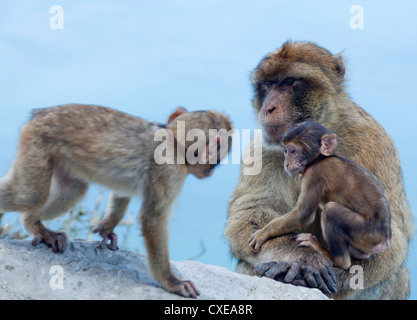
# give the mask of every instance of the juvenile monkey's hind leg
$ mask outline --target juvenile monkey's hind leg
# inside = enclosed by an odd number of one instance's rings
[[[62,252],[65,250],[67,242],[67,238],[64,232],[55,232],[48,229],[44,226],[41,220],[51,219],[64,213],[70,209],[80,200],[87,190],[88,185],[84,182],[70,177],[67,172],[56,166],[54,168],[50,186],[49,195],[46,201],[41,207],[24,213],[24,223],[25,227],[34,237],[32,243],[34,245],[41,243],[45,243],[52,247],[52,252]]]
[[[15,211],[24,212],[40,206],[45,202],[48,196],[49,189],[52,173],[52,169],[53,163],[49,156],[41,151],[35,150],[37,146],[31,146],[23,152],[20,149],[17,156],[7,174],[0,178],[0,212],[6,212]]]
[[[347,270],[352,265],[349,249],[352,239],[354,239],[356,235],[355,231],[364,229],[365,223],[365,218],[361,215],[342,205],[336,202],[328,202],[323,209],[321,217],[321,222],[323,237],[329,249],[329,252],[335,266]]]
[[[37,245],[40,243],[45,243],[51,246],[53,252],[58,253],[56,252],[62,253],[66,247],[67,242],[67,238],[64,232],[54,232],[48,229],[44,226],[40,220],[33,220],[33,215],[26,215],[24,219],[24,223],[25,227],[30,233],[34,234],[32,241],[32,245]]]

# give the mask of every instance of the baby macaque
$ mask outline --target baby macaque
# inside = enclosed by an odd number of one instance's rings
[[[231,125],[227,117],[214,111],[187,112],[180,107],[171,116],[167,125],[147,121],[112,109],[99,106],[74,104],[33,110],[31,120],[22,128],[18,145],[17,155],[9,172],[0,179],[0,211],[18,211],[22,213],[25,228],[34,236],[32,244],[45,243],[52,247],[52,252],[63,252],[68,241],[65,233],[51,231],[43,225],[42,220],[51,219],[66,212],[80,200],[86,191],[90,181],[112,189],[105,217],[94,231],[103,237],[100,247],[110,239],[110,250],[117,250],[117,238],[113,230],[122,218],[132,196],[140,196],[143,200],[140,212],[141,226],[147,250],[149,267],[156,280],[168,291],[195,298],[199,293],[192,281],[182,281],[171,272],[168,251],[168,236],[167,223],[168,215],[182,187],[185,178],[189,172],[198,178],[209,177],[221,159],[220,148],[227,144],[226,155],[231,143],[230,134],[212,133],[231,130]],[[157,134],[165,138],[165,143],[172,142],[172,150],[171,154],[174,158],[164,163],[157,162],[157,149],[163,140],[156,138]],[[184,136],[192,129],[198,129],[203,137],[195,142]],[[192,147],[193,163],[184,154]]]
[[[293,125],[285,134],[282,139],[285,157],[284,167],[287,173],[291,175],[301,174],[302,178],[300,194],[294,209],[284,215],[274,219],[261,229],[255,232],[249,239],[249,245],[255,250],[260,251],[262,246],[268,239],[292,232],[305,232],[307,228],[312,226],[319,206],[322,210],[320,220],[321,230],[326,249],[322,246],[314,235],[307,233],[299,234],[297,238],[302,246],[310,246],[319,251],[337,267],[348,269],[351,265],[351,258],[360,259],[366,259],[371,255],[382,251],[389,245],[391,237],[390,222],[391,218],[390,211],[382,189],[377,181],[370,173],[353,161],[334,154],[337,144],[336,134],[330,132],[322,126],[314,122],[308,121]]]

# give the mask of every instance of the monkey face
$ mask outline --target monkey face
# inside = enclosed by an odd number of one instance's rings
[[[295,43],[287,42],[279,49],[266,56],[254,71],[252,75],[252,81],[255,91],[253,103],[257,113],[258,121],[264,131],[267,144],[274,145],[278,144],[285,133],[293,124],[307,120],[318,121],[322,119],[314,119],[321,116],[328,103],[328,99],[342,90],[344,68],[340,56],[334,56],[324,49],[312,43]]]
[[[296,122],[302,119],[298,116],[294,116],[298,113],[295,110],[296,103],[294,100],[296,96],[296,92],[300,92],[305,91],[306,87],[303,80],[287,77],[282,80],[276,81],[264,81],[258,86],[265,96],[263,100],[259,114],[259,121],[270,141],[275,142],[279,142],[285,132]]]
[[[296,145],[292,144],[284,145],[284,156],[285,154],[284,167],[285,171],[290,175],[294,176],[295,175],[304,173],[307,165],[307,158],[302,149]]]

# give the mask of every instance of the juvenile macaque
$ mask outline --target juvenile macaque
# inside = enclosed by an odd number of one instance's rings
[[[330,257],[314,235],[307,233],[302,233],[297,238],[302,246],[309,246],[319,251],[329,259],[338,267],[348,269],[351,265],[351,257],[357,259],[366,259],[371,255],[382,251],[389,245],[391,237],[390,217],[390,211],[382,189],[377,181],[370,173],[353,161],[334,154],[337,144],[336,135],[317,123],[309,121],[293,125],[283,136],[282,141],[285,158],[284,167],[286,172],[291,175],[302,174],[301,191],[294,209],[283,216],[274,219],[251,236],[249,243],[254,250],[260,251],[264,242],[270,238],[297,231],[304,231],[313,224],[318,206],[322,209],[320,222],[323,238]]]
[[[143,199],[140,215],[141,226],[146,245],[150,269],[157,281],[168,291],[195,298],[199,293],[192,281],[182,281],[171,273],[167,244],[168,240],[167,223],[168,215],[188,173],[192,174],[199,178],[209,177],[221,157],[217,150],[225,143],[231,143],[230,135],[210,135],[211,129],[220,129],[231,130],[231,125],[227,117],[214,111],[204,111],[188,112],[180,107],[170,118],[170,122],[166,125],[150,122],[112,109],[99,106],[74,104],[34,110],[30,121],[22,128],[18,145],[17,155],[8,174],[0,179],[0,211],[22,211],[25,228],[34,236],[32,244],[36,245],[42,242],[51,246],[54,252],[63,252],[67,242],[66,233],[47,230],[41,220],[51,219],[66,212],[82,198],[90,182],[98,183],[112,190],[105,217],[94,231],[99,233],[103,238],[100,247],[110,239],[109,249],[117,250],[117,237],[112,231],[122,218],[132,196],[139,196]],[[161,130],[175,142],[174,148],[181,144],[185,152],[192,145],[190,141],[180,141],[177,130],[180,120],[187,132],[194,128],[202,130],[205,134],[203,148],[197,149],[195,164],[189,164],[186,157],[182,156],[183,162],[177,161],[180,153],[173,153],[175,164],[157,164],[154,160],[156,147],[162,142],[154,140],[156,131]]]

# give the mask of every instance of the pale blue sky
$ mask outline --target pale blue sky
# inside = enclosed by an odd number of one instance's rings
[[[72,102],[102,104],[149,119],[164,122],[177,105],[183,105],[191,110],[211,108],[223,111],[231,117],[236,129],[256,129],[251,103],[252,93],[249,79],[250,73],[264,55],[278,47],[288,39],[314,41],[335,53],[343,51],[346,63],[348,91],[354,100],[380,122],[392,137],[397,145],[403,169],[406,190],[413,212],[417,211],[417,146],[415,130],[417,123],[415,74],[417,70],[417,3],[413,1],[382,2],[378,1],[251,1],[245,0],[175,1],[73,1],[4,1],[0,1],[0,83],[2,98],[0,105],[0,143],[2,150],[0,161],[0,176],[6,172],[14,156],[19,127],[27,120],[31,109]],[[227,210],[227,202],[237,180],[239,165],[223,165],[206,182],[188,177],[171,220],[170,241],[171,259],[176,260],[188,259],[200,251],[200,240],[205,244],[207,251],[199,261],[234,268],[235,261],[230,258],[226,242],[222,236]],[[351,30],[349,22],[351,15],[348,11],[352,5],[361,5],[364,10],[364,30]],[[412,243],[408,264],[411,274],[412,298],[417,298],[417,259],[416,244]],[[49,26],[50,14],[49,9],[54,4],[64,8],[64,30],[52,30]],[[143,244],[138,231],[129,236],[129,249]],[[136,216],[140,204],[138,200],[130,205],[128,211]],[[84,201],[94,203],[96,194],[93,188]]]

